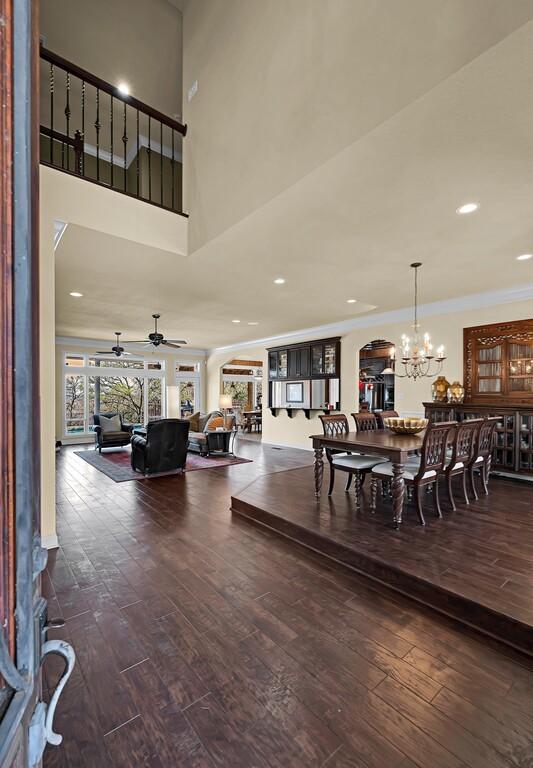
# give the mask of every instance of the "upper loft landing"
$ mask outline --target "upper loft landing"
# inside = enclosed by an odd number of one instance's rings
[[[182,141],[188,131],[186,126],[128,94],[113,85],[41,46],[40,53],[40,163],[182,215]]]

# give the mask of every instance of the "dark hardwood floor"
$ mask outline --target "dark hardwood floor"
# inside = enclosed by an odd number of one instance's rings
[[[52,615],[64,615],[67,626],[50,634],[67,638],[76,648],[78,663],[59,705],[54,728],[65,736],[63,746],[45,750],[45,768],[136,768],[140,766],[194,768],[487,768],[533,766],[533,679],[530,660],[481,637],[316,555],[231,515],[229,498],[260,475],[310,464],[312,454],[241,442],[236,451],[254,463],[118,485],[64,448],[58,459],[58,525],[61,548],[51,554],[43,584]],[[61,662],[50,659],[45,666],[44,689],[52,689],[61,670]]]
[[[234,511],[342,563],[414,598],[497,638],[533,656],[533,484],[521,481],[491,478],[489,496],[481,495],[478,501],[465,506],[459,489],[462,478],[456,477],[458,509],[452,513],[441,492],[444,519],[439,519],[434,512],[432,494],[425,494],[426,526],[419,525],[414,505],[409,503],[404,509],[404,521],[399,532],[391,526],[392,506],[390,498],[379,499],[375,515],[369,512],[368,487],[362,511],[355,511],[353,492],[346,494],[344,477],[338,478],[332,497],[327,496],[327,476],[319,504],[315,499],[313,473],[310,467],[289,470],[271,477],[260,477],[234,496],[231,503]]]

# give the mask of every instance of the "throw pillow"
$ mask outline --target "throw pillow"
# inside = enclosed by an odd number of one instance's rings
[[[100,424],[102,431],[102,435],[110,432],[121,432],[121,420],[118,414],[112,417],[105,417],[100,414]]]
[[[199,423],[200,417],[200,411],[193,414],[184,418],[190,422],[190,432],[197,432],[201,431]]]

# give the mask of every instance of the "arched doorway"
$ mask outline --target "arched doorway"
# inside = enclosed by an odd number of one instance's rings
[[[394,344],[385,340],[373,340],[359,350],[359,410],[368,410],[373,412],[385,410],[394,410],[395,406],[395,351]]]
[[[231,395],[232,401],[232,412],[236,415],[237,424],[242,428],[242,432],[253,433],[260,439],[262,427],[262,401],[263,365],[261,360],[231,359],[221,367],[221,394]]]

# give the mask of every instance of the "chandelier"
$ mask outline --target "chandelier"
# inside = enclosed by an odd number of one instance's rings
[[[414,270],[414,320],[413,327],[414,335],[412,339],[404,333],[401,338],[401,345],[402,351],[401,362],[404,368],[404,374],[396,373],[401,378],[408,377],[414,379],[425,377],[433,377],[441,373],[443,360],[447,359],[444,354],[444,346],[438,346],[435,356],[429,333],[420,334],[420,325],[418,321],[418,270],[422,265],[419,261],[410,265]]]

